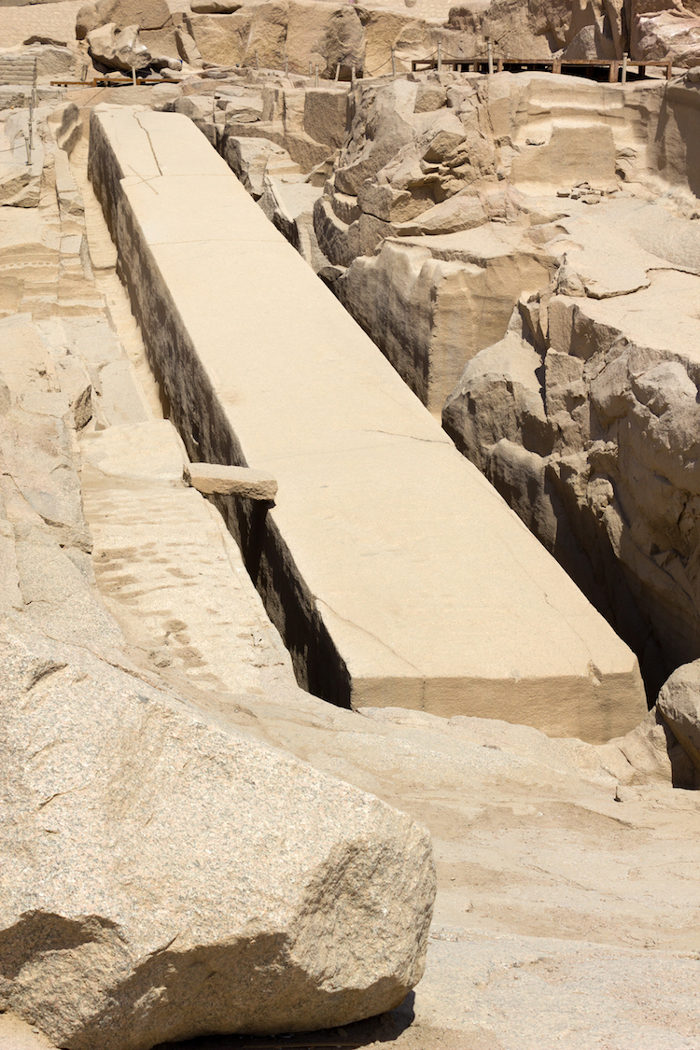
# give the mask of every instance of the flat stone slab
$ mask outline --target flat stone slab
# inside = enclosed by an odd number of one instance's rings
[[[101,106],[92,114],[90,174],[116,242],[134,306],[190,458],[243,466],[263,464],[279,481],[274,509],[231,498],[221,504],[273,619],[289,646],[300,685],[340,704],[413,707],[448,715],[463,713],[529,723],[552,733],[598,740],[625,732],[645,714],[643,691],[635,657],[482,476],[465,459],[368,338],[265,217],[194,125],[184,116]]]
[[[185,472],[185,478],[193,488],[204,494],[217,494],[236,495],[243,498],[266,501],[274,500],[278,487],[277,481],[266,472],[250,468],[204,463],[190,463]]]

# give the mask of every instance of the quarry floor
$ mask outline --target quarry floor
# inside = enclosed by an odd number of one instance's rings
[[[150,375],[126,296],[116,276],[114,249],[86,177],[87,142],[82,140],[70,161],[83,198],[95,293],[102,299],[104,323],[113,329],[139,389],[136,424],[150,437],[137,445],[115,427],[83,436],[82,488],[85,513],[94,541],[93,560],[99,596],[124,633],[126,651],[145,674],[175,688],[195,706],[216,714],[218,719],[381,797],[427,825],[433,838],[439,884],[426,972],[413,997],[390,1016],[307,1038],[205,1038],[179,1045],[190,1050],[240,1050],[244,1047],[394,1046],[399,1050],[693,1050],[700,1046],[700,1004],[696,992],[700,950],[700,816],[696,796],[656,779],[632,778],[618,749],[548,738],[535,730],[486,720],[441,718],[397,709],[351,712],[333,708],[297,688],[288,656],[244,570],[238,550],[211,505],[160,468],[173,457],[173,435],[163,421],[156,383]],[[0,1047],[6,1050],[51,1050],[41,1035],[6,1015],[0,1017]]]

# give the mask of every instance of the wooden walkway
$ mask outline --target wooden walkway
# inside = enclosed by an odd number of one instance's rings
[[[423,59],[411,60],[411,70],[417,72],[430,70],[485,73],[498,72],[549,71],[556,74],[569,73],[580,74],[586,71],[606,71],[608,83],[626,82],[628,73],[635,72],[638,77],[645,77],[648,68],[658,68],[665,71],[666,81],[672,78],[672,63],[670,59],[640,63],[625,59],[565,60],[554,57],[547,59],[529,59],[481,56],[460,58],[442,58],[438,55]],[[135,77],[117,77],[105,75],[88,80],[56,79],[51,81],[51,86],[78,87],[109,87],[149,85],[172,82],[161,76]]]
[[[670,81],[672,74],[672,63],[670,59],[656,61],[636,62],[626,59],[566,60],[554,56],[548,59],[507,58],[494,55],[490,60],[488,56],[465,58],[446,58],[434,57],[412,61],[412,71],[422,71],[430,69],[484,73],[495,72],[549,71],[556,74],[569,73],[581,73],[587,70],[607,70],[609,83],[625,82],[628,72],[635,71],[640,78],[646,76],[647,67],[665,69],[666,79]]]
[[[76,87],[88,87],[92,88],[99,87],[140,86],[167,83],[175,83],[160,76],[154,77],[141,77],[137,76],[135,80],[130,77],[124,77],[118,78],[105,75],[88,80],[59,79],[50,81],[51,86]]]

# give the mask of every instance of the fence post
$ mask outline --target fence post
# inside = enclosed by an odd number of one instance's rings
[[[33,136],[34,110],[36,102],[37,76],[37,60],[35,57],[33,65],[33,70],[32,89],[30,97],[28,137],[28,164],[31,164],[31,158],[33,150]]]

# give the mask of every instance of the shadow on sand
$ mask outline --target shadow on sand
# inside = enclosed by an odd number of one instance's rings
[[[205,1036],[183,1042],[159,1044],[154,1050],[337,1050],[359,1050],[377,1043],[391,1043],[414,1021],[414,993],[410,992],[401,1005],[392,1011],[367,1020],[335,1028],[309,1033],[296,1033],[271,1036],[251,1036],[229,1035]]]

